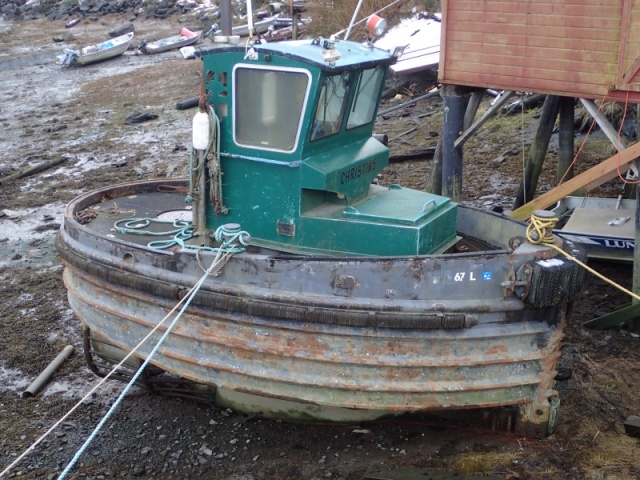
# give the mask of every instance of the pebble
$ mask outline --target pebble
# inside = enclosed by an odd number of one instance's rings
[[[208,456],[212,456],[213,452],[213,451],[204,445],[200,448],[199,452],[203,454]]]

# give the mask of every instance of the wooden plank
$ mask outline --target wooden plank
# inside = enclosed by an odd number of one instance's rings
[[[541,39],[532,43],[527,43],[526,36],[510,35],[504,33],[482,37],[481,34],[470,32],[458,32],[451,34],[454,51],[472,51],[480,53],[529,56],[545,56],[549,58],[559,58],[569,60],[588,61],[590,58],[617,64],[618,57],[617,52],[617,42],[586,40],[581,44],[580,48],[563,48],[567,46],[575,46],[578,39],[562,40],[555,42],[551,38]]]
[[[441,8],[442,12],[442,23],[445,28],[441,28],[441,34],[440,59],[438,69],[438,75],[444,75],[448,66],[445,65],[445,61],[448,50],[447,43],[448,45],[449,28],[447,27],[447,23],[449,15],[450,1],[448,0],[442,0]]]
[[[512,97],[515,92],[511,91],[505,91],[500,98],[495,101],[479,119],[468,128],[464,132],[454,143],[454,148],[458,148],[460,146],[469,138],[492,116]]]
[[[511,89],[549,94],[556,94],[562,96],[574,96],[582,98],[590,98],[601,99],[608,94],[608,87],[605,85],[595,85],[577,84],[573,82],[547,81],[539,81],[526,77],[505,75],[493,73],[471,73],[456,71],[450,69],[447,77],[439,76],[439,83],[455,84],[473,87],[490,88],[502,90],[509,90]],[[609,91],[609,98],[613,98],[613,94]],[[624,100],[624,96],[619,97]]]
[[[54,159],[45,161],[41,163],[31,167],[26,168],[15,173],[0,179],[0,188],[10,183],[15,180],[30,176],[36,174],[65,162],[65,159],[59,157]]]
[[[633,86],[627,86],[628,90],[623,91],[617,90],[610,90],[608,85],[586,85],[563,82],[541,81],[524,77],[517,78],[489,73],[479,74],[466,74],[462,72],[451,71],[451,76],[445,78],[440,68],[438,79],[440,83],[454,84],[476,88],[486,88],[502,90],[517,89],[517,90],[564,96],[571,96],[601,100],[605,98],[610,101],[616,101],[634,103],[640,103],[640,84]]]
[[[623,77],[625,70],[625,58],[628,45],[630,21],[630,13],[631,1],[625,1],[623,4],[622,20],[620,30],[620,43],[617,78],[616,83],[618,85],[626,82]]]
[[[605,33],[616,32],[619,37],[620,29],[620,13],[614,15],[602,17],[594,16],[562,16],[564,15],[551,16],[550,14],[521,12],[512,14],[504,13],[482,13],[467,11],[457,11],[450,14],[448,26],[452,26],[472,24],[474,20],[478,23],[478,27],[482,26],[486,27],[512,25],[516,25],[523,29],[529,28],[536,29],[543,27],[584,29],[595,28],[604,30]]]
[[[583,327],[595,330],[603,330],[620,324],[628,320],[630,320],[640,316],[640,303],[635,303],[620,308],[614,311],[591,320],[583,323]]]
[[[539,82],[544,81],[557,81],[576,84],[597,85],[612,85],[615,80],[615,71],[611,72],[593,72],[562,70],[557,70],[553,68],[553,61],[548,61],[544,63],[550,68],[544,68],[535,64],[528,66],[521,66],[509,64],[473,63],[467,61],[448,58],[447,62],[449,67],[454,71],[465,72],[468,74],[475,74],[490,73],[517,78],[530,78]]]
[[[617,50],[620,41],[593,40],[591,39],[570,37],[568,38],[554,38],[523,34],[521,35],[515,35],[505,34],[497,32],[488,37],[487,34],[476,32],[461,31],[450,29],[448,35],[450,46],[454,46],[457,41],[475,42],[480,44],[487,43],[495,45],[526,45],[531,48],[547,48],[568,49],[582,51],[594,51],[609,52],[613,49]]]
[[[509,62],[511,66],[525,68],[541,66],[549,67],[549,61],[553,62],[552,69],[571,72],[576,72],[578,71],[590,73],[593,71],[593,62],[580,61],[554,57],[550,55],[546,57],[539,52],[535,55],[505,55],[482,52],[478,56],[478,61],[468,61],[466,63],[484,65],[495,65],[502,66],[505,62]],[[617,63],[614,58],[612,62],[598,62],[599,66],[598,70],[602,72],[610,72],[611,77],[613,77],[617,68]],[[448,60],[455,62],[464,58],[468,59],[471,52],[453,52]]]
[[[615,42],[619,42],[619,29],[602,29],[597,26],[577,26],[573,27],[566,25],[552,26],[548,24],[541,25],[529,24],[524,24],[512,22],[506,23],[497,23],[489,21],[482,23],[477,23],[471,18],[464,20],[459,20],[450,23],[447,27],[454,32],[467,32],[482,33],[490,37],[495,34],[508,34],[526,37],[537,35],[556,38],[563,38],[568,33],[577,38]]]
[[[623,88],[635,77],[638,72],[640,68],[640,56],[631,66],[628,70],[622,77],[622,81],[616,84]]]
[[[450,10],[454,11],[461,10],[480,12],[490,12],[495,14],[499,14],[503,12],[517,12],[531,8],[532,2],[528,2],[508,0],[504,1],[496,0],[486,1],[480,2],[476,0],[458,0],[450,3],[452,3]],[[610,11],[621,11],[621,0],[574,0],[570,1],[564,0],[560,2],[568,8],[581,9],[585,11],[591,11],[594,7],[606,17]],[[547,2],[535,1],[535,7],[544,11],[549,10],[559,3],[551,0]]]
[[[508,61],[517,58],[539,60],[543,59],[564,62],[573,62],[564,64],[562,68],[585,69],[589,64],[593,70],[593,64],[598,64],[609,70],[613,68],[614,73],[617,68],[617,55],[612,52],[594,52],[570,51],[547,48],[538,48],[532,49],[522,45],[515,45],[509,46],[485,44],[480,51],[476,43],[460,42],[456,44],[455,51],[450,51],[449,56],[454,59],[458,59],[462,57],[471,58],[471,63],[482,63],[486,61],[493,63]]]
[[[585,107],[589,113],[595,120],[602,130],[603,132],[616,148],[618,152],[623,151],[626,147],[620,140],[618,133],[605,116],[600,112],[598,107],[593,100],[585,99],[580,99],[581,102]]]
[[[563,198],[579,190],[584,190],[588,191],[616,177],[618,173],[623,174],[629,169],[629,163],[640,156],[640,143],[636,143],[622,151],[566,182],[558,186],[552,190],[536,198],[532,201],[513,211],[509,216],[521,220],[527,220],[535,210],[544,209],[554,204]]]
[[[487,1],[482,2],[474,1],[466,2],[462,1],[451,2],[450,13],[461,11],[468,11],[476,13],[485,13],[489,15],[529,14],[573,16],[580,17],[592,17],[597,16],[605,18],[615,16],[619,18],[622,13],[622,6],[620,1],[608,4],[583,2],[584,3],[556,2],[530,2],[515,1],[509,2]]]

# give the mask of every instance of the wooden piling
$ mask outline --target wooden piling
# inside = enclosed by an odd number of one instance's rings
[[[574,129],[575,107],[575,99],[570,97],[561,97],[559,103],[559,134],[558,141],[559,145],[558,156],[557,179],[559,184],[561,180],[565,181],[573,178],[574,172],[572,164],[574,153]]]
[[[523,180],[521,182],[519,190],[514,203],[514,210],[534,199],[538,181],[542,168],[559,109],[559,103],[560,97],[553,95],[548,95],[543,106],[539,124],[533,144],[531,146]]]
[[[463,160],[462,147],[455,148],[454,143],[464,130],[464,116],[469,97],[469,89],[454,85],[442,85],[441,92],[443,100],[444,117],[442,139],[442,194],[457,202],[462,199]]]

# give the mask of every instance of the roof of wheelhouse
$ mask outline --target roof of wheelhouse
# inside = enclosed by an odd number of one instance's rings
[[[330,40],[322,39],[306,39],[291,41],[254,44],[252,48],[257,52],[265,55],[269,54],[281,56],[312,65],[323,70],[338,72],[344,70],[360,68],[369,68],[379,64],[388,65],[394,63],[395,59],[388,51],[362,43],[347,41],[339,41],[333,42],[333,49],[339,53],[340,57],[334,62],[325,61],[321,52],[328,50]],[[197,55],[201,57],[211,54],[226,52],[239,52],[246,53],[248,48],[244,46],[214,46],[199,49]]]

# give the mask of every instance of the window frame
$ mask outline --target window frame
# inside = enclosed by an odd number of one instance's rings
[[[380,97],[380,84],[384,84],[385,74],[385,70],[379,65],[372,68],[361,70],[358,75],[357,78],[352,80],[354,84],[353,89],[353,97],[349,106],[349,111],[346,119],[345,130],[353,130],[372,123],[375,122],[376,117],[375,113],[379,103]],[[373,107],[371,118],[365,122],[350,126],[350,119],[354,112],[360,95],[358,91],[364,74],[369,71],[378,72],[378,82],[377,89],[378,95],[376,99],[374,99],[372,103]]]
[[[245,63],[239,63],[234,66],[232,72],[232,98],[232,119],[232,137],[235,144],[240,147],[286,153],[291,153],[297,150],[300,142],[300,137],[306,114],[311,86],[313,79],[311,74],[307,69],[294,67],[258,65]],[[300,112],[300,116],[292,149],[275,148],[257,144],[251,144],[241,143],[237,138],[237,99],[238,95],[237,86],[237,69],[257,70],[270,71],[278,73],[282,72],[299,73],[305,74],[307,78],[307,82],[303,100]]]

